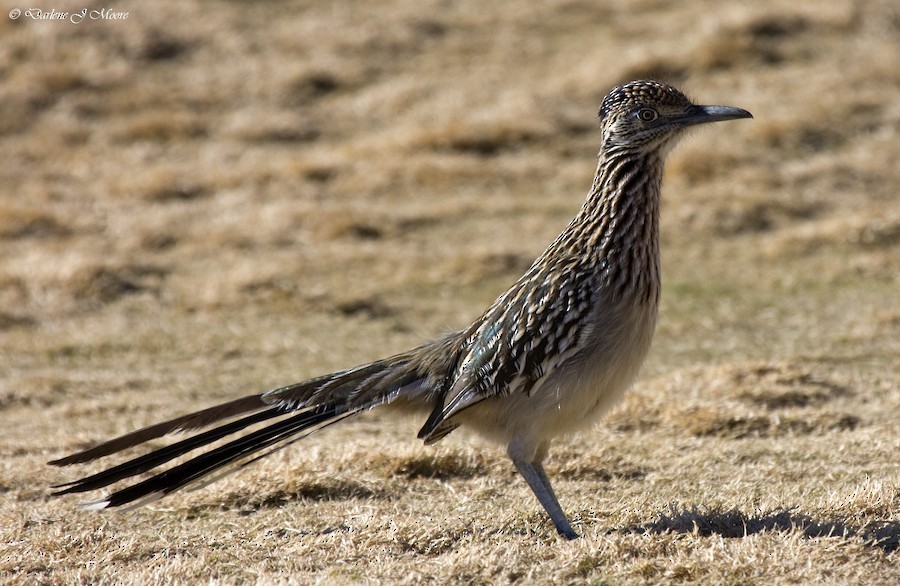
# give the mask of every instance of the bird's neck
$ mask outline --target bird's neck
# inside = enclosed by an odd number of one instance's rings
[[[599,285],[617,297],[637,296],[648,301],[657,301],[659,294],[659,199],[663,170],[663,158],[660,154],[602,153],[592,187],[582,208],[567,230],[572,232],[572,242],[579,242],[583,248],[577,252],[594,270]]]

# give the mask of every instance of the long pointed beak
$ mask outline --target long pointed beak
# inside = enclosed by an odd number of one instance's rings
[[[707,105],[694,106],[690,114],[679,120],[679,125],[686,126],[736,119],[747,118],[753,118],[752,113],[740,108],[727,106]]]

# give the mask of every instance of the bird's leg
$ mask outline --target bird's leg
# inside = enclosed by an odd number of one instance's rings
[[[518,471],[525,480],[553,522],[559,534],[570,540],[578,538],[578,534],[574,531],[560,505],[549,480],[542,466],[542,461],[548,446],[545,445],[529,458],[523,455],[514,441],[508,448],[508,453]]]

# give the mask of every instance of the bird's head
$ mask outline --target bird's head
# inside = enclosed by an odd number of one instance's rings
[[[603,150],[624,149],[630,151],[658,152],[664,154],[673,146],[684,128],[703,123],[743,118],[753,118],[749,112],[739,108],[724,106],[695,105],[683,94],[671,86],[661,82],[646,80],[639,80],[618,86],[609,92],[602,102],[599,114],[602,130]]]

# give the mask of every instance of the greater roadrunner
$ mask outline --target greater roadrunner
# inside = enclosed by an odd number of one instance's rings
[[[187,453],[265,421],[265,425],[87,505],[87,509],[144,505],[233,464],[242,467],[332,424],[379,406],[428,415],[417,437],[431,445],[462,425],[501,443],[563,537],[577,538],[557,499],[542,465],[553,438],[589,426],[620,398],[635,377],[651,343],[660,292],[659,261],[659,201],[664,159],[687,126],[753,116],[735,107],[695,105],[673,87],[656,81],[634,81],[612,89],[600,105],[601,145],[595,178],[582,209],[530,268],[468,328],[389,358],[228,402],[130,433],[50,463],[59,466],[91,461],[173,432],[196,431],[229,418],[226,423],[90,476],[59,486],[58,494],[92,491],[150,470]]]

